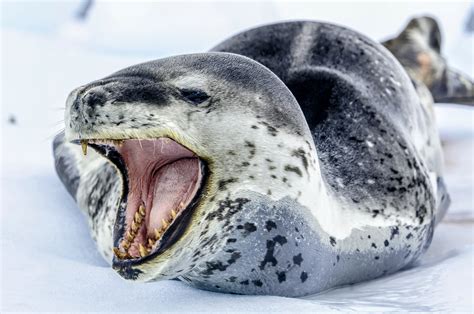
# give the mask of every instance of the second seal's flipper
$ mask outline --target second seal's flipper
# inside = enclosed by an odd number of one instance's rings
[[[435,19],[428,17],[419,17],[411,20],[402,32],[396,37],[382,43],[398,60],[404,67],[412,79],[424,83],[430,91],[433,97],[435,102],[454,103],[474,105],[474,86],[473,81],[469,77],[450,68],[441,54],[441,33],[438,24]]]

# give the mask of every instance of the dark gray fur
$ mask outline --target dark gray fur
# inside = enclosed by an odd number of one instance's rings
[[[423,108],[420,100],[414,97],[413,86],[409,83],[403,70],[389,53],[378,44],[365,37],[350,30],[327,24],[311,22],[288,22],[261,27],[237,35],[218,45],[212,50],[237,53],[251,58],[261,63],[278,75],[292,92],[302,109],[314,139],[325,178],[333,188],[353,200],[355,206],[369,198],[377,197],[381,205],[379,209],[360,207],[360,210],[371,211],[381,215],[398,213],[385,213],[384,209],[389,203],[403,211],[412,210],[427,202],[422,193],[417,193],[421,199],[406,199],[413,196],[407,190],[426,189],[427,174],[423,173],[421,177],[412,174],[412,169],[423,172],[427,156],[419,156],[409,139],[400,134],[413,133],[414,121],[421,119],[426,130],[433,130],[435,126]],[[371,151],[364,143],[367,138],[383,138]],[[435,144],[427,131],[424,135],[427,147]],[[343,178],[344,191],[340,191],[336,178]],[[443,183],[438,193],[449,199]],[[378,182],[375,186],[367,187],[368,178]],[[298,53],[302,53],[301,62],[294,62]],[[442,153],[435,147],[432,154],[438,156]],[[403,82],[402,86],[397,86],[392,80]],[[404,152],[407,148],[411,150],[410,155]],[[435,169],[436,165],[430,164],[429,169]],[[447,207],[438,210],[444,213]],[[299,47],[305,47],[306,51],[302,51]]]

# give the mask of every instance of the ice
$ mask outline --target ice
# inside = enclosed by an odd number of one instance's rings
[[[220,313],[241,311],[274,312],[282,311],[299,312],[363,310],[473,311],[474,203],[473,153],[474,147],[474,109],[463,106],[439,105],[436,109],[440,131],[446,153],[446,180],[452,199],[450,211],[436,230],[432,245],[415,267],[384,278],[332,290],[318,295],[296,298],[228,295],[197,290],[177,281],[169,281],[141,284],[124,281],[102,260],[89,235],[85,220],[55,174],[50,141],[61,127],[64,103],[69,90],[132,64],[176,53],[205,51],[232,33],[256,25],[283,19],[320,19],[346,25],[363,32],[376,39],[388,38],[412,15],[427,12],[440,18],[446,39],[444,50],[450,63],[473,76],[472,51],[472,35],[462,34],[463,16],[470,10],[469,2],[437,3],[415,2],[397,3],[297,3],[269,2],[258,4],[190,4],[186,10],[177,5],[144,2],[98,3],[84,24],[71,20],[77,0],[58,7],[49,5],[24,8],[31,2],[2,3],[1,54],[1,203],[1,278],[0,311],[215,311]]]

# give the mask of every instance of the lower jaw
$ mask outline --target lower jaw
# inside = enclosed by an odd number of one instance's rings
[[[115,256],[113,262],[115,269],[127,269],[134,265],[139,265],[161,254],[179,241],[189,226],[190,219],[199,202],[207,183],[207,164],[191,151],[170,139],[164,138],[147,140],[81,140],[83,151],[87,153],[87,146],[93,147],[100,154],[111,161],[116,167],[122,179],[122,197],[115,224],[113,235]],[[184,184],[176,177],[170,181],[169,177],[173,178],[173,169],[172,165],[182,160],[194,160],[193,167],[177,167],[175,172],[180,178],[184,178]],[[173,197],[173,193],[177,196],[181,193],[190,197],[184,197],[185,201],[182,207],[175,211],[170,206],[180,197]],[[155,177],[155,173],[150,173],[151,170],[159,172],[161,168],[166,170],[162,173],[165,182],[169,181],[173,184],[164,185]],[[171,199],[161,206],[157,195],[164,196],[171,194]],[[195,177],[188,174],[189,170],[196,170],[196,166],[199,174],[194,182],[189,181]],[[135,183],[145,178],[145,184],[136,189]],[[166,186],[177,189],[180,191],[167,193]],[[164,211],[170,215],[165,216],[156,214]],[[191,192],[187,187],[194,187]],[[163,220],[156,221],[157,217]],[[131,246],[135,248],[130,251]]]
[[[196,192],[185,208],[176,212],[176,216],[172,217],[165,222],[161,224],[162,228],[153,230],[154,236],[153,238],[148,237],[146,242],[140,240],[141,246],[135,237],[132,241],[127,240],[127,236],[137,237],[140,232],[144,235],[148,234],[149,226],[145,226],[147,214],[148,216],[152,210],[140,207],[133,217],[133,221],[130,227],[137,224],[136,232],[131,234],[132,229],[127,227],[125,214],[127,210],[125,206],[119,210],[114,231],[114,254],[113,265],[115,269],[131,269],[131,267],[140,265],[155,258],[179,242],[190,226],[190,221],[198,204],[202,201],[202,195],[206,186],[208,175],[207,165],[201,160],[199,160],[200,174],[201,172],[200,182],[197,183],[198,187]],[[136,249],[131,252],[124,250],[124,243],[126,247],[128,242],[130,247],[134,244]],[[154,232],[158,229],[158,234]]]

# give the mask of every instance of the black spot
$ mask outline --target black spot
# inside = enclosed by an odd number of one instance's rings
[[[245,281],[241,281],[240,284],[243,285],[249,285],[249,280],[243,280]]]
[[[260,287],[263,285],[262,281],[260,280],[252,280],[252,282],[255,286]]]
[[[256,225],[253,223],[247,223],[249,222],[245,223],[243,227],[246,232],[249,233],[255,232],[257,229]]]
[[[281,246],[286,243],[287,243],[287,239],[284,236],[278,235],[273,238],[273,240],[267,240],[266,245],[267,250],[263,262],[262,260],[259,267],[262,271],[264,269],[267,263],[271,263],[273,265],[271,266],[276,266],[278,262],[273,254],[274,254],[275,247],[276,243],[280,244],[280,246]]]
[[[231,179],[221,180],[218,182],[218,186],[219,190],[223,191],[224,190],[225,190],[226,185],[232,183],[234,183],[238,181],[237,178],[229,178]]]
[[[287,240],[286,237],[279,235],[277,235],[277,236],[273,238],[273,240],[281,245],[285,244],[286,242],[287,244]]]
[[[206,265],[207,269],[202,273],[205,275],[211,275],[213,274],[215,270],[221,271],[225,271],[229,265],[226,265],[224,264],[220,261],[213,261],[211,262],[206,262]]]
[[[283,271],[279,272],[281,271],[277,271],[276,273],[279,283],[281,283],[285,281],[286,281],[286,273]]]
[[[300,176],[301,177],[302,177],[302,173],[298,166],[285,165],[284,170],[289,172],[293,172]]]
[[[389,246],[389,242],[390,241],[386,240],[384,242],[385,247]]]
[[[297,150],[293,150],[292,155],[292,156],[299,157],[302,161],[303,165],[306,170],[308,169],[308,165],[309,165],[308,161],[305,155],[305,151],[301,148]]]
[[[245,141],[245,146],[249,148],[249,154],[250,154],[249,158],[251,158],[255,155],[256,149],[255,144],[251,142],[247,141]]]
[[[334,237],[330,236],[329,238],[330,240],[330,244],[334,247],[336,244],[336,239]]]
[[[307,273],[303,271],[300,276],[301,281],[302,283],[306,281],[308,277],[308,274]]]
[[[234,238],[233,238],[229,238],[227,241],[227,243],[234,243],[238,240]]]
[[[373,244],[372,242],[371,247],[376,248],[377,248],[376,244],[374,242]]]
[[[205,220],[212,220],[217,219],[218,221],[227,220],[234,215],[243,209],[243,205],[249,202],[249,199],[242,198],[238,198],[234,200],[227,199],[219,202],[219,207],[214,211],[206,215]]]
[[[302,254],[300,253],[297,255],[293,256],[293,263],[299,266],[301,266],[302,260],[303,262]]]
[[[267,231],[272,231],[270,230],[275,229],[277,228],[277,224],[276,226],[275,222],[269,220],[265,222],[267,223],[266,224],[265,227]]]
[[[393,227],[391,229],[391,233],[390,240],[393,240],[394,236],[399,234],[399,230],[398,226]]]
[[[241,257],[241,253],[239,252],[233,252],[231,255],[230,259],[227,261],[229,265],[234,263]]]
[[[379,259],[379,256],[375,256],[374,259],[377,260]]]

